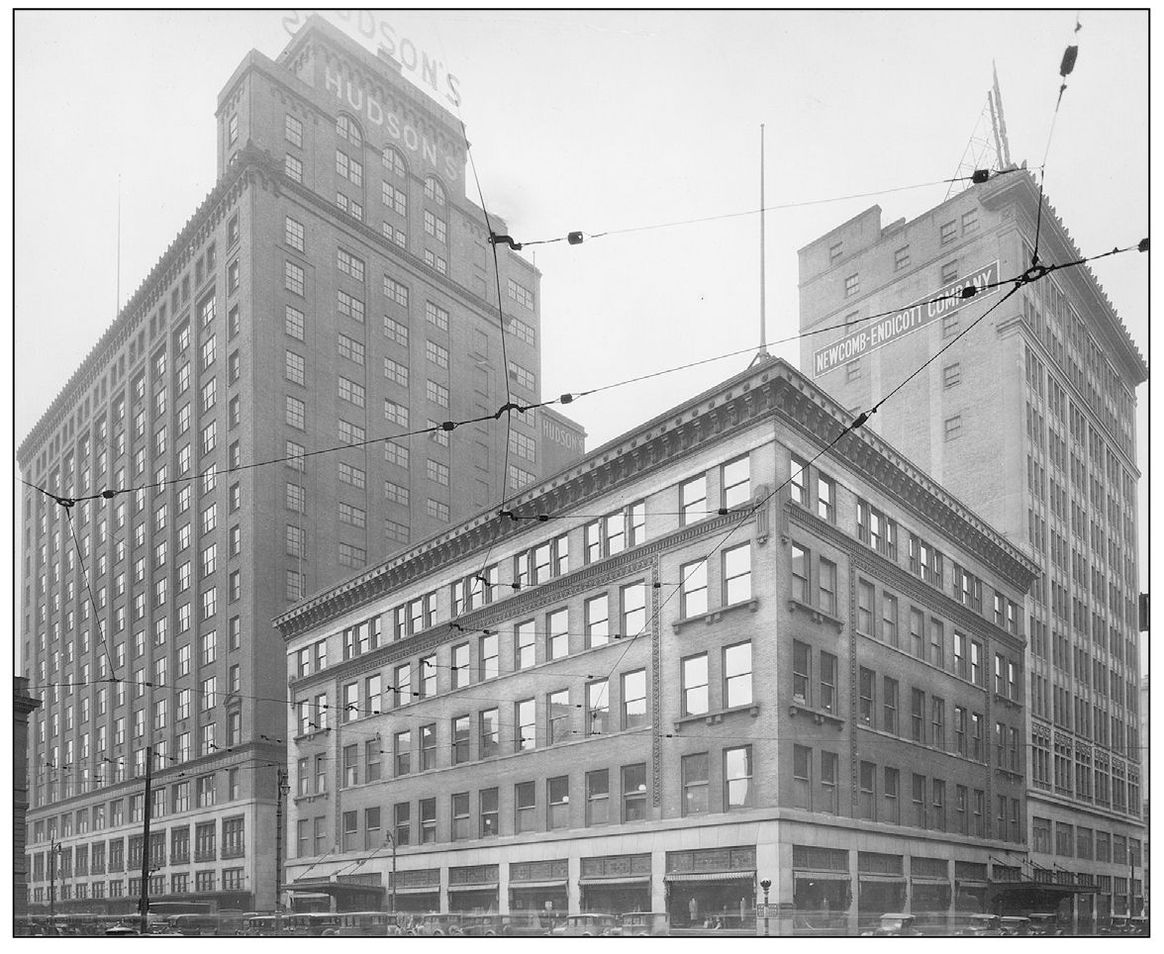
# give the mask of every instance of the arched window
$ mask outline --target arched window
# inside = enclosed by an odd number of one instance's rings
[[[432,176],[428,176],[425,180],[424,193],[426,198],[433,200],[437,206],[444,207],[446,203],[446,194],[443,186],[438,179]]]
[[[382,156],[382,162],[385,169],[393,176],[400,179],[405,179],[407,175],[407,170],[402,154],[394,147],[389,145],[385,147]]]
[[[349,142],[354,146],[360,147],[363,143],[363,137],[361,129],[354,119],[344,113],[337,117],[337,134],[340,138]]]

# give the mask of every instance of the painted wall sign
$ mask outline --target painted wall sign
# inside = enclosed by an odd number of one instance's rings
[[[893,314],[869,323],[816,351],[812,363],[814,376],[818,376],[905,336],[959,309],[969,301],[977,301],[981,296],[993,293],[999,274],[997,260],[964,277],[960,278],[944,286],[937,291]],[[946,298],[942,296],[955,294],[970,283],[979,289],[979,294],[972,299]],[[931,299],[944,298],[938,302]]]
[[[443,175],[454,181],[459,180],[463,161],[461,155],[443,150],[435,140],[382,106],[378,100],[362,87],[344,78],[338,70],[333,70],[324,66],[324,89],[329,93],[334,93],[341,108],[346,108],[367,119],[369,123],[381,128],[397,143],[418,156]]]
[[[322,10],[313,12],[325,17],[346,32],[367,40],[377,41],[388,56],[401,64],[402,68],[417,75],[419,82],[430,87],[433,91],[442,94],[449,104],[457,107],[461,102],[458,77],[447,70],[446,65],[405,36],[399,36],[393,26],[375,11],[365,10]],[[289,35],[294,35],[306,19],[306,15],[292,9],[283,19],[283,27]]]
[[[582,436],[543,416],[542,421],[542,433],[545,438],[572,451],[584,453],[584,442]]]

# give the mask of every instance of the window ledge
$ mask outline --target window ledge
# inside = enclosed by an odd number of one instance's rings
[[[839,729],[844,726],[845,720],[830,712],[809,705],[794,698],[789,707],[789,715],[794,718],[800,715],[811,717],[817,725],[829,723]]]
[[[794,615],[797,611],[807,613],[813,622],[828,622],[837,628],[838,632],[844,629],[844,620],[793,598],[788,598],[788,605],[790,610]]]
[[[323,792],[293,797],[293,803],[297,805],[302,804],[309,804],[316,801],[322,800],[326,800],[328,796],[328,792]]]
[[[1002,695],[998,693],[994,693],[994,701],[999,704],[1009,709],[1022,709],[1022,704],[1018,701],[1010,698],[1010,697]]]
[[[293,740],[296,744],[300,744],[312,741],[317,737],[330,732],[331,728],[325,728],[302,734],[296,735]]]
[[[698,615],[675,620],[672,623],[673,631],[677,633],[683,628],[692,624],[702,621],[708,626],[720,621],[724,615],[746,608],[751,612],[757,612],[759,605],[758,597],[753,597],[748,600],[726,606]]]
[[[680,734],[683,727],[700,723],[708,725],[714,725],[722,722],[725,716],[730,716],[742,713],[747,713],[753,718],[759,717],[760,707],[758,702],[746,705],[739,706],[693,715],[685,716],[675,720],[673,726],[675,734]]]

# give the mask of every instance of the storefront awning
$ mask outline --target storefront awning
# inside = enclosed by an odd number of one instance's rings
[[[511,890],[535,889],[558,888],[565,888],[567,884],[566,878],[558,880],[518,882],[511,882],[509,886]]]
[[[724,882],[742,880],[754,880],[756,872],[753,868],[749,870],[694,872],[681,872],[667,873],[663,879],[667,882]]]
[[[849,882],[851,877],[848,872],[834,871],[812,871],[794,870],[794,879],[798,880],[821,881],[838,881]]]
[[[955,879],[957,885],[961,888],[985,888],[989,887],[989,882],[981,880],[961,879]]]
[[[906,879],[903,875],[878,873],[862,873],[858,873],[858,880],[862,882],[871,882],[894,883],[904,884]]]
[[[640,875],[638,876],[612,877],[605,878],[591,877],[584,877],[579,879],[579,885],[589,887],[615,886],[624,885],[649,884],[651,880],[651,875]]]
[[[394,889],[397,894],[415,894],[440,893],[440,885],[400,885]],[[393,890],[390,886],[387,890],[391,893]]]
[[[489,891],[496,891],[500,885],[496,882],[481,884],[451,884],[447,887],[450,892]]]
[[[939,877],[912,875],[910,879],[913,883],[920,884],[950,886],[949,878]]]

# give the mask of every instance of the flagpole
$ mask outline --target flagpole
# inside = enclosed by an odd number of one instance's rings
[[[765,243],[765,194],[764,171],[764,123],[760,127],[760,336],[758,356],[766,356],[766,283],[765,268],[766,264]]]

